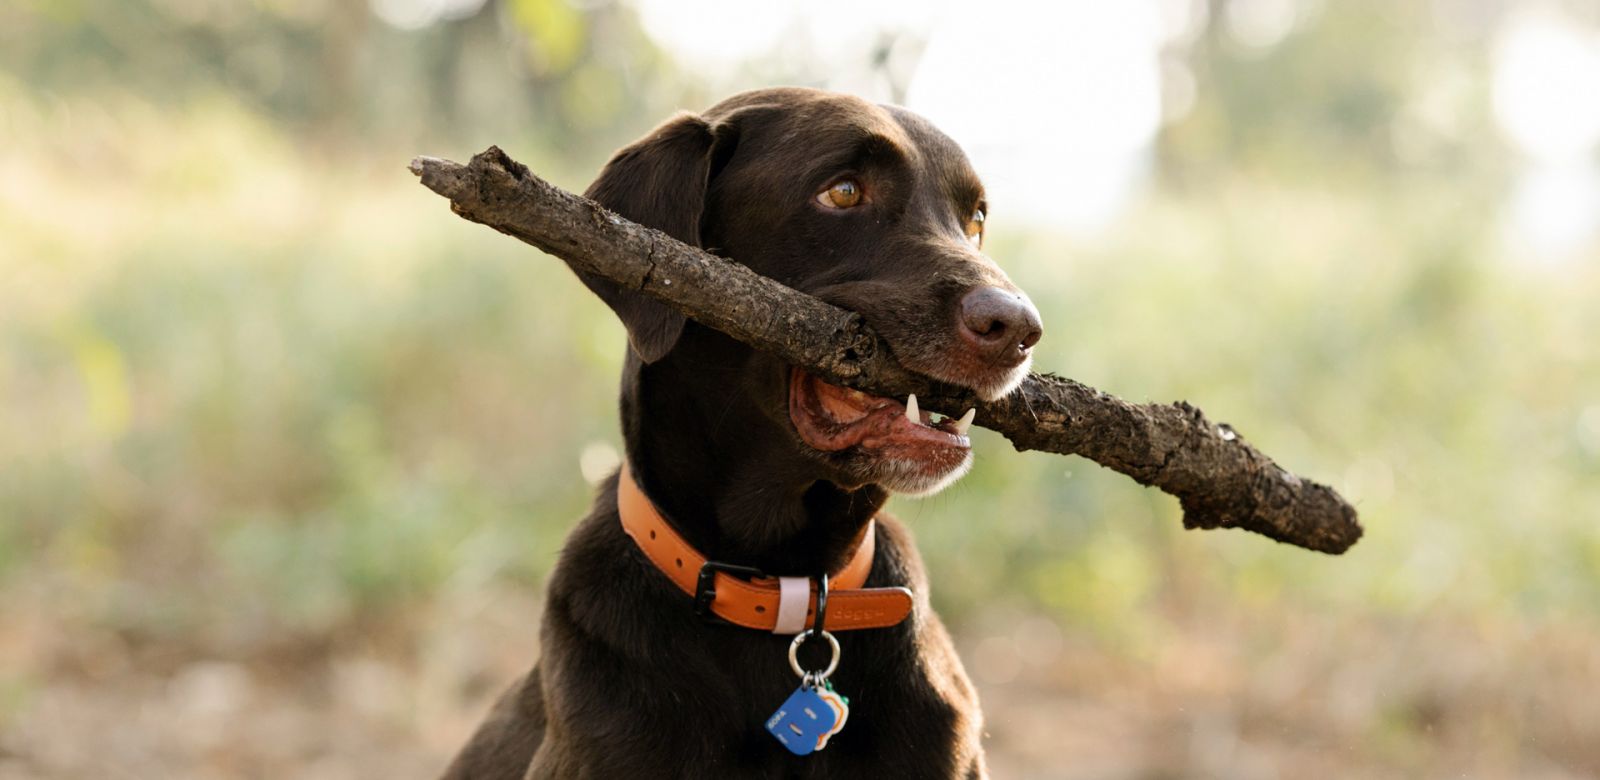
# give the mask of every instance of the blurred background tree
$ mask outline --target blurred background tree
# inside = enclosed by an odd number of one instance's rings
[[[403,168],[417,152],[462,158],[494,142],[570,189],[580,189],[611,152],[677,110],[702,108],[739,89],[787,82],[842,89],[921,110],[965,146],[993,191],[992,252],[1041,305],[1048,329],[1037,364],[1136,400],[1190,399],[1297,470],[1329,480],[1359,503],[1369,536],[1344,558],[1325,558],[1238,533],[1182,533],[1172,501],[1082,461],[1014,453],[997,437],[980,437],[975,473],[939,497],[894,506],[919,534],[935,590],[984,695],[999,777],[1588,777],[1600,775],[1600,614],[1600,232],[1600,9],[1588,2],[1247,0],[957,4],[554,0],[16,0],[0,6],[0,777],[430,774],[444,762],[496,692],[536,656],[539,588],[563,537],[618,454],[612,391],[623,348],[621,329],[560,264],[449,215]]]

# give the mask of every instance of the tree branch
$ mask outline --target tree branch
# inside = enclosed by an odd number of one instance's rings
[[[417,157],[409,167],[428,188],[450,200],[454,213],[517,238],[566,261],[572,268],[598,275],[661,300],[695,320],[834,383],[893,398],[915,393],[925,407],[954,415],[976,405],[976,423],[1001,433],[1018,449],[1080,455],[1179,498],[1186,528],[1244,528],[1283,542],[1331,554],[1343,553],[1363,533],[1354,509],[1330,487],[1294,476],[1248,444],[1227,426],[1211,423],[1200,410],[1186,403],[1134,405],[1061,376],[1033,374],[1007,398],[983,403],[968,391],[909,372],[895,360],[888,345],[857,315],[757,274],[733,260],[718,257],[617,216],[597,204],[548,184],[493,146],[464,165],[436,158]]]

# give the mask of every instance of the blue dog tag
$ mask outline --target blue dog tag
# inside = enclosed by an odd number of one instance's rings
[[[802,684],[766,722],[766,729],[795,755],[808,755],[818,748],[821,741],[833,731],[839,717],[839,711],[814,687]]]

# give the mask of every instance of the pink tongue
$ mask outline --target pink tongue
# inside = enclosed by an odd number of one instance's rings
[[[859,401],[847,395],[848,391],[839,391],[820,386],[818,390],[824,410],[840,423],[849,424],[864,418],[870,412],[864,404],[871,399],[863,398]]]

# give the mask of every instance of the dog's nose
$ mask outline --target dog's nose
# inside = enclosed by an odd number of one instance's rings
[[[1042,335],[1042,325],[1039,313],[1025,295],[997,287],[987,286],[971,290],[960,300],[961,335],[988,360],[1007,365],[1016,365],[1026,358],[1029,349],[1038,342]]]

